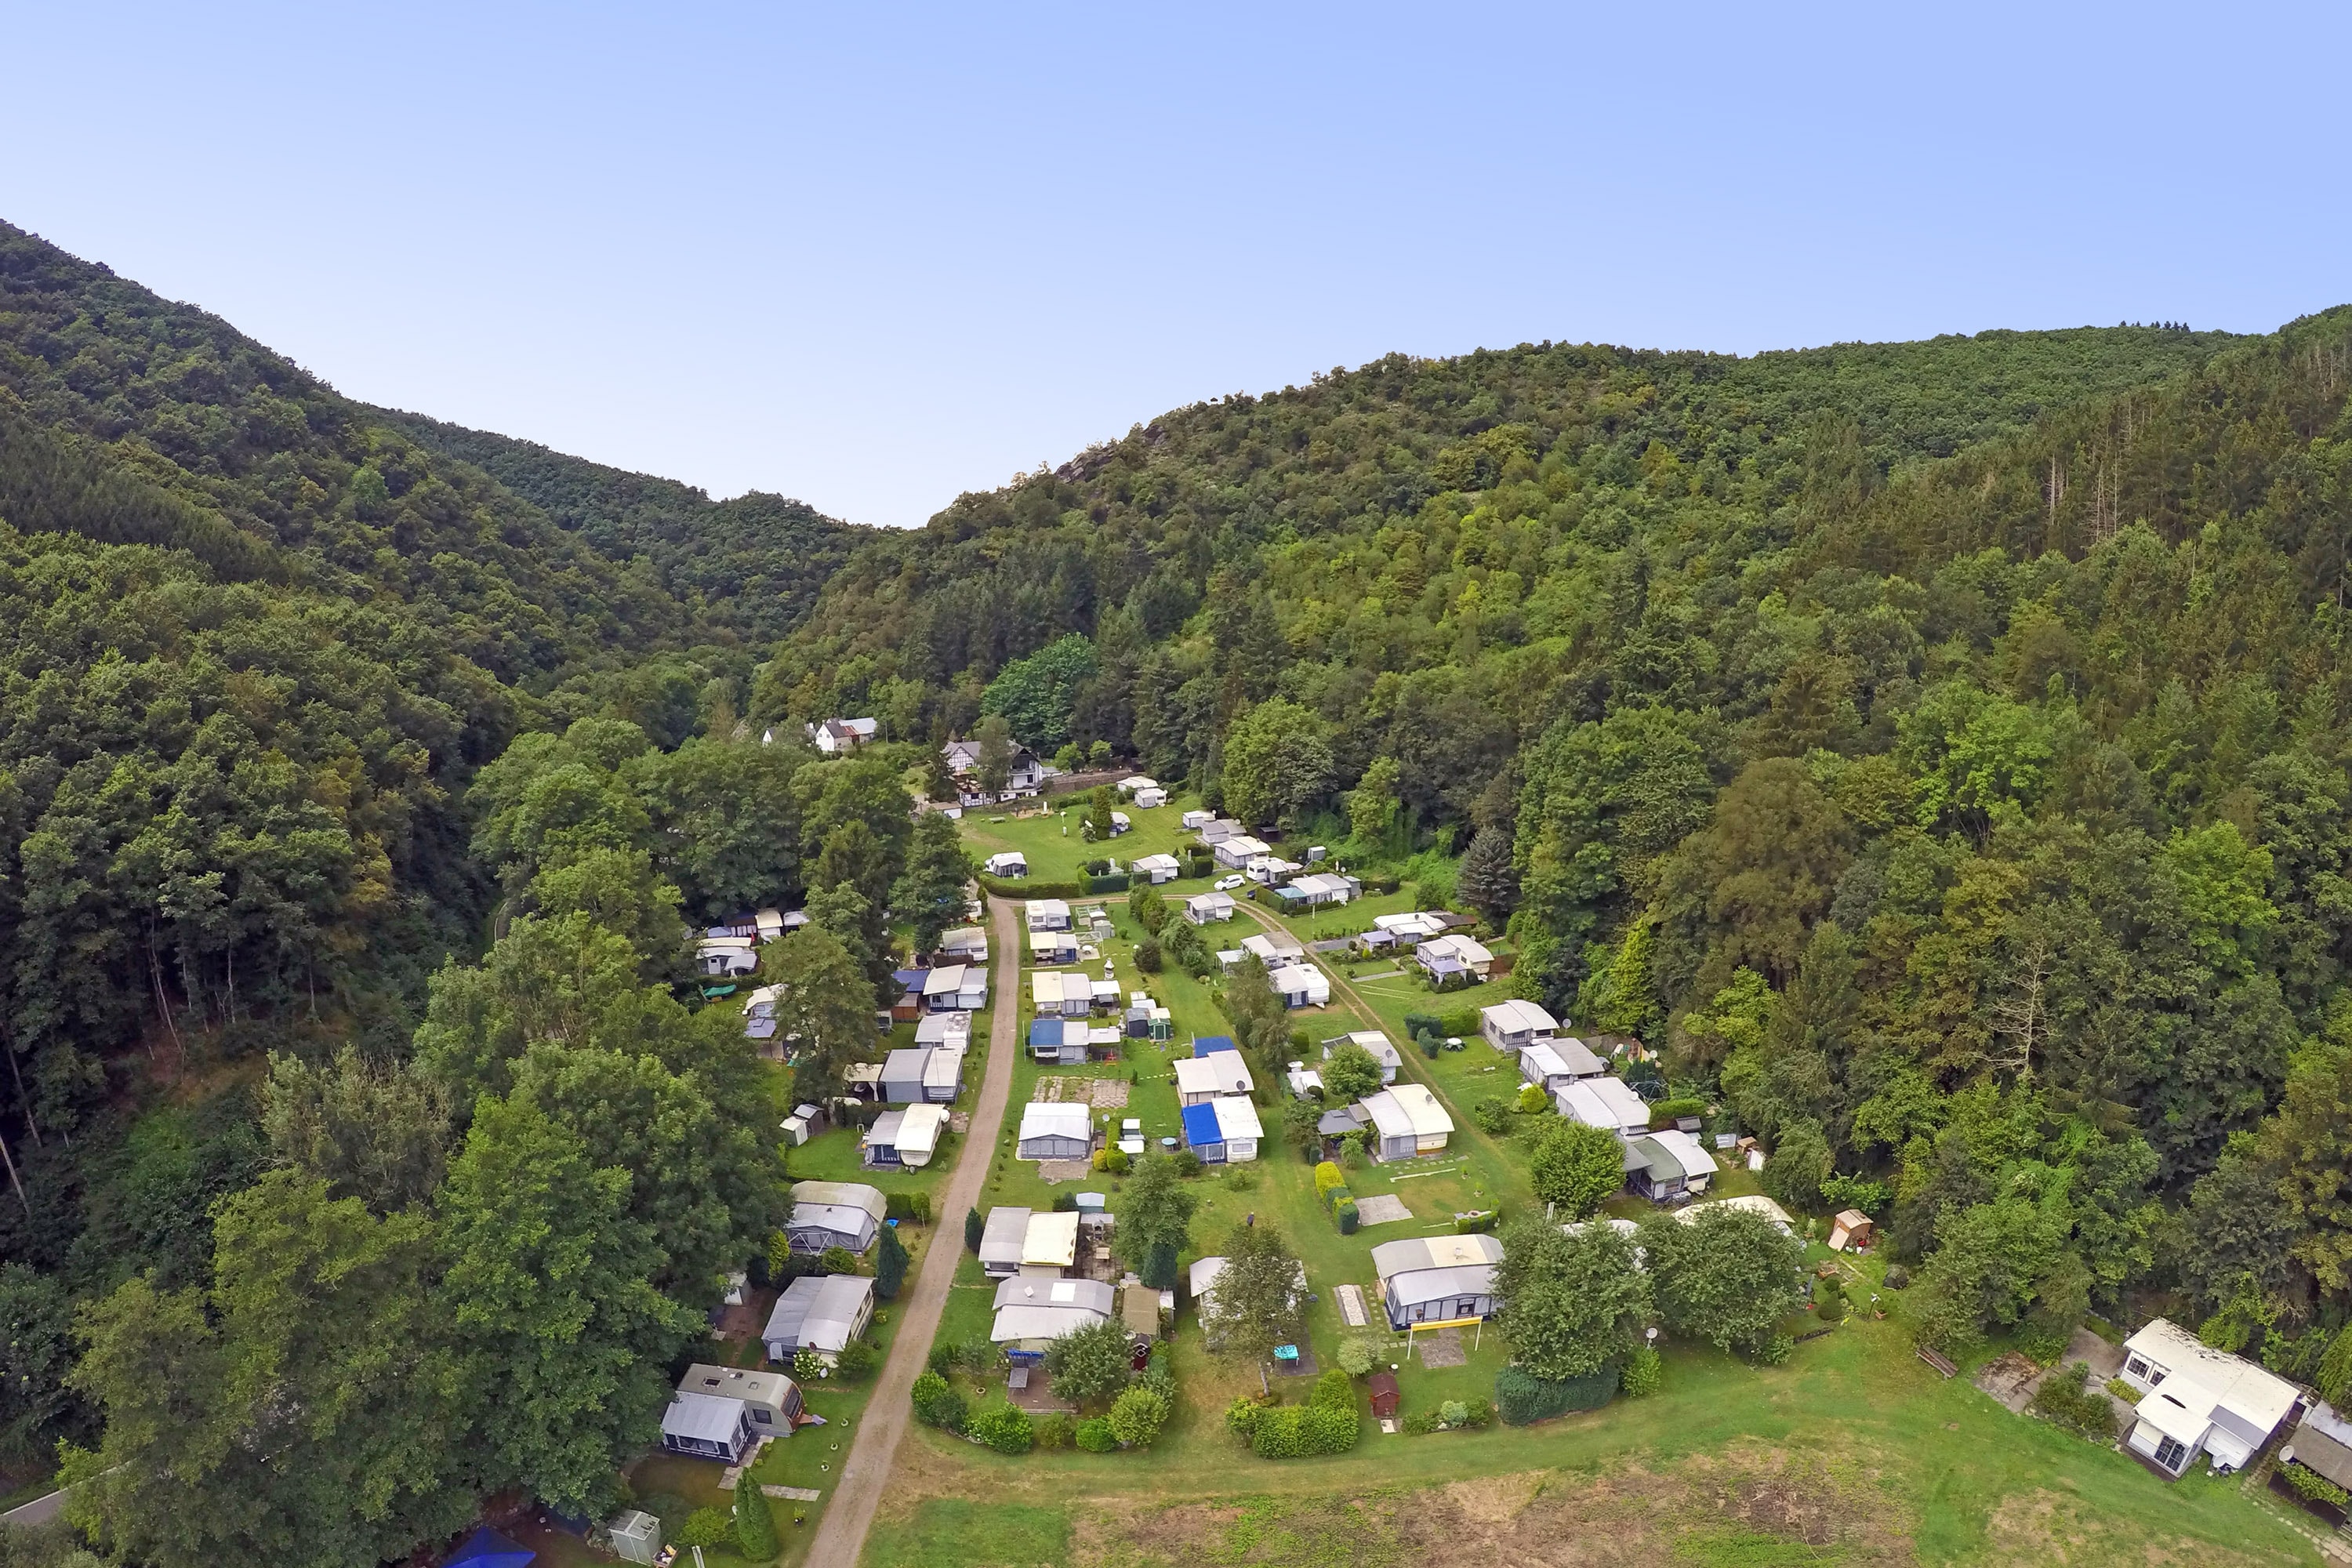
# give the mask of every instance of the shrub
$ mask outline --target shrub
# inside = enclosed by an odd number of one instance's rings
[[[2132,1405],[2137,1405],[2143,1398],[2143,1391],[2118,1376],[2108,1380],[2105,1386],[2108,1394]]]
[[[1041,1450],[1054,1450],[1069,1447],[1073,1440],[1073,1425],[1067,1415],[1058,1413],[1051,1413],[1036,1418],[1034,1424],[1034,1445]]]
[[[959,1364],[960,1348],[952,1342],[945,1340],[935,1340],[926,1358],[926,1365],[929,1373],[943,1377]]]
[[[1149,973],[1160,973],[1164,966],[1163,952],[1156,937],[1146,936],[1137,943],[1134,950],[1134,962],[1139,971]]]
[[[1006,1401],[999,1400],[985,1405],[969,1419],[966,1433],[999,1452],[1010,1455],[1029,1453],[1034,1442],[1034,1425],[1028,1413]]]
[[[1425,1058],[1434,1059],[1439,1056],[1442,1049],[1442,1042],[1438,1036],[1433,1035],[1422,1035],[1414,1037]]]
[[[1118,1175],[1127,1173],[1130,1168],[1130,1158],[1126,1152],[1113,1146],[1103,1151],[1104,1168],[1108,1173]]]
[[[1549,1109],[1551,1100],[1540,1085],[1529,1081],[1522,1085],[1517,1094],[1515,1109],[1520,1115],[1529,1115]]]
[[[825,1275],[855,1275],[857,1271],[856,1257],[846,1248],[836,1246],[825,1248],[819,1256],[818,1264]]]
[[[877,1361],[877,1352],[869,1342],[863,1341],[850,1341],[836,1355],[835,1370],[844,1380],[862,1379],[872,1372]]]
[[[1877,1181],[1851,1175],[1834,1175],[1821,1183],[1820,1191],[1823,1203],[1832,1210],[1854,1209],[1869,1215],[1882,1211],[1889,1195],[1885,1184]]]
[[[1107,1419],[1097,1417],[1079,1422],[1075,1428],[1073,1436],[1076,1447],[1088,1452],[1104,1453],[1115,1451],[1119,1445]]]
[[[1228,1432],[1246,1441],[1250,1438],[1266,1407],[1255,1399],[1244,1396],[1234,1400],[1226,1409],[1224,1419]]]
[[[1326,1160],[1317,1164],[1314,1173],[1315,1187],[1319,1199],[1323,1200],[1328,1207],[1330,1201],[1329,1194],[1333,1190],[1345,1186],[1346,1178],[1336,1163]]]
[[[1490,1209],[1457,1215],[1453,1223],[1455,1234],[1485,1234],[1492,1232],[1498,1223],[1499,1211]]]
[[[2103,1393],[2087,1390],[2084,1385],[2088,1364],[2078,1362],[2047,1373],[2029,1405],[2034,1413],[2063,1427],[2099,1442],[2112,1442],[2116,1435],[2116,1412]]]
[[[2291,1489],[2305,1500],[2326,1503],[2342,1509],[2352,1503],[2352,1493],[2297,1462],[2290,1462],[2279,1468],[2277,1472]]]
[[[961,1431],[965,1426],[966,1407],[964,1397],[938,1371],[928,1371],[915,1378],[910,1393],[910,1403],[917,1419],[928,1425],[952,1431]]]
[[[1438,1032],[1444,1036],[1466,1037],[1479,1033],[1481,1025],[1481,1014],[1475,1006],[1465,1005],[1450,1009],[1437,1017]]]
[[[1655,1128],[1672,1127],[1678,1119],[1689,1117],[1703,1117],[1706,1112],[1706,1102],[1701,1099],[1685,1097],[1661,1100],[1651,1106],[1651,1127]]]
[[[1420,1411],[1407,1414],[1400,1423],[1403,1434],[1413,1436],[1427,1435],[1437,1430],[1439,1420],[1437,1414],[1433,1411]]]
[[[728,1511],[717,1507],[704,1507],[691,1512],[671,1539],[681,1547],[714,1547],[734,1542],[734,1524]]]
[[[964,1242],[968,1251],[977,1254],[983,1243],[985,1232],[985,1218],[981,1210],[974,1206],[969,1209],[964,1224]]]
[[[1814,1288],[1814,1302],[1817,1320],[1825,1325],[1834,1325],[1843,1321],[1847,1311],[1847,1304],[1842,1285],[1835,1276],[1817,1281]]]
[[[737,1488],[734,1500],[734,1530],[743,1555],[753,1563],[766,1563],[780,1555],[782,1545],[769,1502],[760,1485],[747,1479]]]
[[[1483,1131],[1492,1135],[1502,1135],[1509,1130],[1512,1114],[1509,1104],[1501,1099],[1490,1096],[1477,1100],[1471,1108],[1471,1120]]]
[[[1340,1199],[1334,1211],[1339,1235],[1347,1236],[1355,1234],[1360,1226],[1359,1207],[1351,1197]]]
[[[1360,1377],[1369,1373],[1377,1360],[1373,1342],[1368,1338],[1359,1336],[1344,1340],[1339,1346],[1335,1359],[1340,1370],[1354,1377]]]
[[[1165,1426],[1172,1407],[1169,1397],[1149,1386],[1135,1386],[1122,1393],[1111,1406],[1107,1418],[1115,1437],[1126,1447],[1149,1447]]]
[[[1202,1170],[1202,1164],[1197,1155],[1188,1149],[1181,1149],[1172,1155],[1178,1175],[1181,1178],[1196,1177]]]
[[[1906,1267],[1894,1263],[1887,1268],[1884,1279],[1885,1288],[1892,1290],[1906,1289],[1910,1282],[1910,1274]]]
[[[1663,1359],[1654,1348],[1644,1345],[1632,1352],[1622,1370],[1619,1389],[1629,1397],[1643,1397],[1657,1393],[1663,1384]]]
[[[1357,1397],[1349,1374],[1344,1370],[1336,1368],[1320,1373],[1312,1391],[1309,1403],[1318,1407],[1355,1409]]]
[[[1353,1408],[1342,1409],[1317,1406],[1303,1411],[1299,1426],[1304,1452],[1312,1455],[1326,1455],[1342,1453],[1353,1448],[1360,1439],[1362,1420],[1360,1413]]]
[[[804,1384],[815,1381],[824,1372],[824,1363],[814,1350],[803,1346],[796,1352],[793,1360],[793,1375],[796,1381]]]
[[[1465,1424],[1470,1429],[1482,1430],[1491,1425],[1495,1416],[1495,1408],[1489,1401],[1480,1398],[1466,1402],[1467,1414]]]
[[[1223,1184],[1229,1190],[1240,1192],[1255,1192],[1259,1184],[1259,1173],[1255,1161],[1235,1164],[1228,1164],[1222,1177]]]
[[[1308,1451],[1305,1431],[1305,1418],[1307,1413],[1303,1407],[1286,1406],[1265,1409],[1255,1424],[1251,1438],[1253,1451],[1264,1458],[1284,1458],[1302,1457]]]
[[[1409,1011],[1403,1015],[1402,1021],[1407,1033],[1416,1037],[1425,1034],[1444,1034],[1440,1019],[1435,1016]]]
[[[1504,1368],[1496,1377],[1496,1405],[1501,1419],[1507,1425],[1522,1426],[1570,1412],[1599,1408],[1615,1394],[1619,1381],[1619,1369],[1608,1365],[1587,1376],[1562,1380],[1540,1379],[1514,1365]]]
[[[875,1275],[875,1294],[881,1301],[894,1300],[903,1286],[910,1258],[894,1226],[882,1227],[877,1247]]]
[[[1438,1415],[1441,1425],[1447,1428],[1466,1426],[1469,1416],[1467,1403],[1460,1401],[1444,1401],[1439,1407]]]
[[[926,1192],[893,1193],[886,1194],[886,1218],[895,1218],[905,1224],[929,1225],[932,1218],[931,1195]]]

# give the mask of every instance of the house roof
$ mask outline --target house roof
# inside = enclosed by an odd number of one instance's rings
[[[1645,1142],[1657,1147],[1679,1164],[1683,1173],[1688,1176],[1698,1176],[1711,1173],[1720,1169],[1718,1164],[1694,1135],[1673,1129],[1667,1129],[1650,1133],[1643,1139],[1635,1141],[1636,1147]]]
[[[1024,915],[1033,918],[1067,918],[1070,913],[1070,906],[1066,900],[1056,899],[1039,899],[1026,901],[1024,906]]]
[[[2269,1433],[2296,1403],[2295,1387],[2250,1361],[2210,1346],[2164,1318],[2151,1321],[2125,1342],[2126,1352],[2137,1352],[2164,1368],[2168,1375],[2157,1394],[2174,1394],[2177,1403],[2194,1413],[2200,1394],[2209,1420],[2230,1415],[2233,1429],[2241,1426],[2253,1429],[2240,1434],[2257,1443]],[[2142,1413],[2156,1394],[2141,1400]]]
[[[1087,1312],[1104,1318],[1110,1316],[1115,1305],[1115,1289],[1109,1282],[1081,1279],[1045,1279],[1017,1276],[999,1281],[992,1302],[1000,1312],[1006,1308],[1030,1308]]]
[[[1091,1004],[1094,982],[1085,974],[1049,970],[1034,972],[1032,975],[1034,1004],[1038,1006],[1060,1006],[1065,1001],[1082,1000]]]
[[[1402,1054],[1384,1034],[1378,1031],[1360,1030],[1323,1042],[1323,1057],[1328,1060],[1333,1050],[1341,1042],[1352,1043],[1363,1048],[1385,1068],[1402,1068]]]
[[[884,1060],[882,1078],[887,1082],[921,1081],[929,1051],[929,1047],[906,1047],[890,1050]]]
[[[940,1046],[929,1051],[924,1068],[923,1080],[927,1088],[952,1087],[961,1084],[963,1061],[966,1054],[961,1042],[969,1039],[968,1034],[952,1037],[959,1043]]]
[[[1351,890],[1348,878],[1332,873],[1319,872],[1296,877],[1290,886],[1310,896],[1345,894]]]
[[[732,1446],[746,1415],[742,1398],[676,1391],[663,1415],[662,1430],[666,1436]]]
[[[874,1282],[869,1277],[836,1275],[821,1278],[805,1276],[792,1280],[779,1297],[762,1336],[769,1341],[785,1340],[823,1351],[837,1351],[848,1342],[873,1291]]]
[[[1254,953],[1271,967],[1279,962],[1303,954],[1307,950],[1299,940],[1286,932],[1258,932],[1244,938],[1241,944],[1243,951]]]
[[[863,1184],[804,1180],[793,1184],[792,1195],[796,1205],[808,1205],[840,1206],[862,1210],[878,1224],[887,1211],[884,1194],[875,1187]]]
[[[1037,1101],[1024,1105],[1017,1139],[1022,1142],[1044,1138],[1074,1138],[1091,1141],[1090,1107],[1078,1103]]]
[[[1559,1026],[1552,1015],[1534,1002],[1522,999],[1508,999],[1482,1008],[1482,1018],[1503,1033],[1532,1032],[1546,1035],[1554,1033]]]
[[[950,995],[957,994],[963,988],[968,966],[961,963],[938,965],[930,971],[924,981],[922,990],[925,996]]]
[[[1370,1248],[1373,1265],[1381,1278],[1389,1279],[1421,1270],[1488,1267],[1500,1263],[1505,1253],[1500,1240],[1489,1234],[1461,1235],[1444,1234],[1430,1237],[1402,1239],[1381,1244]]]
[[[1234,902],[1229,893],[1211,891],[1188,897],[1186,900],[1188,908],[1204,912],[1219,910],[1231,910]]]
[[[1209,1102],[1209,1108],[1214,1110],[1223,1136],[1226,1141],[1260,1139],[1264,1136],[1262,1124],[1254,1102],[1244,1095],[1226,1095]]]
[[[1467,966],[1489,963],[1493,954],[1485,945],[1466,936],[1449,936],[1430,937],[1421,944],[1421,951],[1451,956]]]
[[[1373,925],[1398,936],[1425,937],[1436,935],[1446,928],[1442,916],[1425,912],[1408,912],[1373,917]]]
[[[1365,1098],[1361,1103],[1383,1138],[1409,1134],[1418,1137],[1450,1134],[1454,1127],[1450,1116],[1426,1086],[1412,1082],[1399,1082]]]
[[[1247,1093],[1255,1087],[1252,1077],[1239,1052],[1218,1052],[1209,1056],[1177,1059],[1173,1065],[1176,1086],[1180,1096],[1197,1094]]]
[[[736,1399],[778,1407],[787,1403],[795,1386],[792,1379],[780,1372],[737,1368],[698,1363],[690,1366],[677,1384],[678,1391]]]
[[[936,1150],[940,1133],[950,1117],[947,1106],[920,1101],[896,1108],[878,1118],[864,1141],[867,1146],[894,1146],[903,1152],[925,1153]]]
[[[1181,870],[1181,864],[1173,855],[1158,853],[1137,858],[1130,862],[1131,868],[1137,870]]]
[[[1076,1261],[1080,1216],[1075,1210],[1061,1212],[1032,1212],[1027,1222],[1019,1262],[1024,1266],[1071,1268]]]
[[[1555,1091],[1555,1102],[1562,1114],[1585,1124],[1612,1131],[1647,1127],[1650,1117],[1648,1103],[1621,1079],[1612,1077],[1580,1079]]]
[[[971,1030],[971,1016],[959,1010],[927,1015],[916,1022],[916,1038],[919,1043],[938,1046],[953,1041],[969,1041]]]
[[[1185,1142],[1188,1146],[1197,1148],[1222,1142],[1224,1137],[1213,1102],[1205,1102],[1181,1108],[1181,1119]]]
[[[1311,995],[1318,990],[1328,995],[1328,982],[1318,966],[1307,963],[1290,963],[1273,970],[1269,975],[1269,981],[1277,994],[1286,995],[1295,993]]]
[[[1229,1259],[1221,1254],[1197,1259],[1188,1269],[1188,1292],[1196,1304],[1213,1292],[1215,1285],[1228,1265]],[[1307,1275],[1304,1262],[1295,1262],[1294,1303],[1307,1295]]]
[[[1482,1264],[1449,1268],[1419,1269],[1384,1277],[1389,1290],[1401,1305],[1440,1300],[1450,1297],[1485,1295],[1492,1289],[1494,1269]]]
[[[1774,1224],[1785,1233],[1793,1230],[1793,1219],[1784,1209],[1769,1197],[1759,1193],[1721,1198],[1690,1205],[1675,1212],[1675,1217],[1682,1223],[1690,1224],[1705,1212],[1716,1209],[1738,1210],[1756,1214]]]
[[[1225,837],[1218,844],[1217,847],[1233,855],[1244,858],[1271,854],[1271,847],[1263,841],[1246,834],[1236,834]]]
[[[1357,1115],[1355,1107],[1339,1106],[1326,1110],[1318,1121],[1317,1131],[1320,1136],[1336,1137],[1360,1129],[1363,1121]]]
[[[986,1218],[979,1256],[982,1263],[1019,1264],[1024,1247],[1028,1223],[1033,1211],[1023,1206],[998,1206],[990,1210]]]
[[[1086,1026],[1083,1020],[1066,1020],[1056,1017],[1041,1017],[1031,1020],[1028,1034],[1028,1043],[1032,1047],[1058,1047],[1066,1042],[1068,1030],[1074,1027],[1083,1035]]]
[[[2292,1459],[2343,1487],[2352,1480],[2352,1423],[2347,1423],[2326,1404],[2319,1403],[2308,1408],[2292,1435]]]

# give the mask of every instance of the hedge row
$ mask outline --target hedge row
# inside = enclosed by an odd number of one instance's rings
[[[1087,889],[1083,883],[1076,881],[1055,882],[998,878],[983,873],[975,879],[984,891],[994,897],[1018,900],[1039,899],[1073,899],[1085,897]]]
[[[1585,1377],[1561,1380],[1540,1379],[1516,1366],[1506,1366],[1496,1380],[1496,1403],[1500,1418],[1507,1425],[1521,1426],[1575,1411],[1596,1409],[1609,1402],[1619,1387],[1620,1368],[1611,1364]]]

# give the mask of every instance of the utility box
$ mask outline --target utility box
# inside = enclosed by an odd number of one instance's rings
[[[656,1517],[644,1511],[632,1510],[621,1512],[609,1522],[607,1529],[615,1552],[624,1560],[634,1563],[651,1564],[656,1562],[661,1549],[661,1522]]]

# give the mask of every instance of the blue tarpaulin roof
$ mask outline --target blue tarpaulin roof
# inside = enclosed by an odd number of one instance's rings
[[[1056,1018],[1038,1018],[1032,1021],[1027,1040],[1031,1046],[1061,1046],[1064,1042],[1064,1020]]]
[[[535,1551],[522,1546],[486,1525],[476,1531],[446,1561],[446,1568],[524,1568],[536,1558]]]
[[[1224,1140],[1213,1103],[1202,1103],[1183,1108],[1182,1118],[1186,1144],[1195,1148],[1222,1143]]]
[[[1237,1044],[1232,1037],[1215,1036],[1196,1037],[1193,1043],[1193,1056],[1197,1058],[1222,1051],[1238,1051]]]

